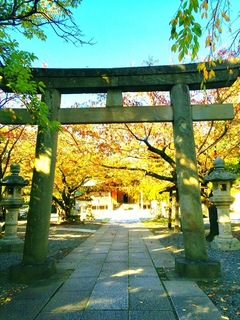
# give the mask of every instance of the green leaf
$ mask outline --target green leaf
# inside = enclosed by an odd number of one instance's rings
[[[185,1],[183,4],[183,9],[185,9],[187,7],[188,1]]]
[[[199,4],[198,0],[190,0],[190,1],[195,12],[197,13],[199,9]]]
[[[183,60],[185,54],[183,49],[182,52],[181,50],[178,56],[178,60],[181,61]]]
[[[193,33],[199,37],[202,35],[202,31],[200,27],[196,26],[196,23],[195,25],[192,29]]]
[[[171,51],[176,52],[178,48],[178,44],[176,42],[173,46],[172,44]]]

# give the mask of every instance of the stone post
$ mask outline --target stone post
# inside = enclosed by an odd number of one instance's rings
[[[56,263],[47,259],[48,249],[48,240],[50,225],[50,219],[52,203],[52,197],[54,178],[58,131],[47,128],[42,128],[39,126],[38,130],[36,147],[35,164],[33,174],[31,193],[30,204],[27,223],[22,264],[12,269],[10,275],[13,280],[24,281],[46,278],[50,277],[56,270]],[[49,120],[57,120],[57,114],[60,107],[60,93],[56,90],[46,90],[46,91],[42,99],[49,106]]]
[[[236,250],[240,249],[240,243],[238,239],[233,237],[231,230],[230,205],[234,202],[234,198],[230,194],[231,186],[232,182],[236,179],[236,175],[233,174],[225,170],[224,165],[225,167],[224,160],[219,157],[214,160],[214,169],[209,175],[205,176],[205,180],[213,183],[213,196],[209,198],[212,204],[217,207],[218,220],[219,230],[219,235],[215,237],[211,245],[214,249],[229,250]]]
[[[140,191],[140,209],[143,210],[143,193],[144,192]]]
[[[109,192],[108,195],[108,210],[110,213],[113,209],[113,206],[112,201],[111,192]]]
[[[173,111],[173,128],[176,157],[177,179],[180,205],[181,211],[183,236],[185,255],[185,259],[176,259],[176,270],[180,275],[194,278],[213,277],[218,276],[220,269],[219,263],[210,262],[207,254],[205,234],[201,204],[201,199],[196,156],[193,129],[192,112],[190,102],[190,98],[188,86],[184,84],[178,84],[172,87],[170,94]]]

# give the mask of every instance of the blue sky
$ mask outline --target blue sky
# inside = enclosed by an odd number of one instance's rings
[[[179,0],[164,1],[156,0],[83,0],[81,5],[77,9],[73,11],[75,20],[85,35],[84,40],[88,40],[93,38],[94,45],[85,45],[81,47],[76,47],[69,43],[65,43],[52,32],[47,31],[48,39],[45,43],[39,40],[28,40],[18,35],[17,39],[20,43],[22,48],[35,53],[39,59],[35,64],[39,68],[44,60],[49,68],[64,67],[68,68],[72,67],[76,68],[95,67],[118,67],[141,66],[144,60],[148,59],[149,56],[153,56],[161,64],[168,64],[172,63],[170,50],[171,44],[169,41],[170,30],[169,23],[178,7]]]
[[[47,42],[36,40],[28,40],[18,34],[16,37],[20,44],[22,49],[33,52],[38,56],[39,60],[35,62],[34,67],[41,67],[44,61],[48,68],[73,68],[118,67],[141,66],[146,59],[150,56],[159,61],[158,65],[178,63],[176,56],[172,54],[170,49],[172,44],[169,40],[170,32],[170,28],[169,23],[173,17],[181,0],[169,0],[171,1],[160,0],[83,0],[81,4],[73,13],[75,20],[85,35],[84,40],[88,40],[93,38],[94,45],[87,45],[76,47],[70,43],[64,43],[62,39],[57,37],[52,31],[45,29],[48,36]],[[240,7],[239,0],[231,0],[234,9],[239,8],[235,13],[239,12]]]

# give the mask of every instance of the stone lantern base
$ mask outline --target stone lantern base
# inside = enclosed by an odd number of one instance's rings
[[[5,234],[1,240],[0,238],[0,243],[3,244],[23,244],[23,240],[18,237],[19,236],[13,235],[9,235],[11,236],[6,235]]]
[[[211,243],[211,247],[214,249],[220,249],[224,251],[233,250],[240,250],[240,241],[236,238],[233,237],[233,236],[229,238],[223,238],[218,236],[214,238],[214,239]]]
[[[24,242],[21,239],[17,238],[17,239],[13,241],[11,240],[9,241],[5,239],[0,239],[0,252],[5,252],[3,253],[10,252],[17,252],[22,253],[23,251]]]

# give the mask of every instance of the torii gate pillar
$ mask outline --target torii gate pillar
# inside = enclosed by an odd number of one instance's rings
[[[175,270],[179,275],[191,278],[212,278],[220,276],[220,263],[215,261],[210,261],[207,254],[205,234],[201,204],[201,199],[196,156],[193,129],[192,112],[190,102],[190,98],[188,86],[184,84],[176,84],[170,91],[173,110],[173,123],[174,141],[176,153],[176,157],[177,179],[182,220],[183,237],[185,252],[185,259],[176,259],[175,264]]]
[[[33,171],[33,175],[30,202],[30,207],[25,237],[23,256],[23,260],[21,264],[14,266],[10,269],[10,278],[19,282],[27,282],[44,278],[48,278],[56,272],[56,261],[47,258],[48,250],[48,241],[50,225],[50,219],[54,178],[58,134],[57,130],[46,128],[39,126],[38,130],[36,148],[35,163]],[[49,119],[53,121],[58,119],[58,112],[60,105],[61,94],[53,88],[52,90],[48,89],[43,96],[42,99],[49,107]]]

